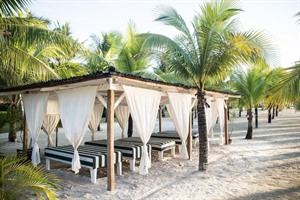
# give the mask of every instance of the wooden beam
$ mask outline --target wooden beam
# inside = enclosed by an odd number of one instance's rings
[[[161,104],[159,107],[159,132],[163,131],[162,130],[162,111],[163,107]]]
[[[102,95],[98,94],[96,96],[98,99],[102,104],[105,108],[107,108],[107,104],[105,99]],[[114,105],[114,102],[113,103]]]
[[[114,105],[114,108],[116,108],[121,102],[125,97],[125,93],[122,93],[122,94],[117,100]]]
[[[107,149],[107,188],[109,191],[113,191],[115,189],[114,162],[114,102],[115,94],[113,90],[108,90],[107,93],[108,94],[107,97],[107,116],[108,114],[107,121],[107,144],[108,142]]]
[[[227,108],[224,108],[224,115],[225,115],[224,117],[225,121],[224,125],[225,139],[225,144],[227,145],[229,144],[229,140],[228,127],[228,107],[226,99],[225,102],[227,106]]]
[[[193,121],[192,115],[192,111],[190,111],[189,120],[189,132],[187,140],[187,147],[189,158],[189,160],[192,160],[192,119]]]

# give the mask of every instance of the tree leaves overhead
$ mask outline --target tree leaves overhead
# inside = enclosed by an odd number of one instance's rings
[[[192,22],[191,21],[192,33],[181,16],[175,9],[167,6],[163,6],[157,7],[158,16],[155,20],[173,27],[180,32],[174,39],[161,35],[148,33],[142,36],[146,38],[142,48],[146,49],[150,48],[155,51],[159,51],[169,55],[161,57],[172,71],[176,74],[186,79],[203,90],[206,83],[211,82],[217,83],[223,80],[230,75],[231,70],[239,65],[261,57],[267,59],[274,56],[270,42],[263,33],[256,31],[243,32],[238,30],[239,23],[236,17],[242,10],[238,6],[239,1],[216,1],[206,2],[200,8],[201,12],[196,13]]]
[[[28,9],[29,5],[31,4],[31,0],[1,0],[0,3],[0,18],[7,17],[18,14],[19,13],[27,9]]]

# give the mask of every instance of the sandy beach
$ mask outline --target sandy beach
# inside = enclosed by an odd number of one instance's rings
[[[279,113],[278,117],[273,120],[271,124],[267,123],[267,111],[259,111],[259,128],[254,128],[252,140],[245,140],[247,122],[244,112],[242,117],[237,118],[229,123],[229,131],[233,140],[232,145],[218,145],[218,123],[215,128],[215,139],[211,141],[208,170],[204,172],[198,172],[198,146],[193,149],[193,160],[184,160],[179,158],[178,151],[175,158],[166,153],[163,161],[159,161],[156,151],[152,155],[152,165],[148,175],[140,175],[136,166],[136,172],[130,172],[128,162],[123,163],[123,176],[116,176],[116,190],[107,192],[107,180],[104,168],[98,171],[97,184],[90,183],[89,170],[82,168],[79,174],[75,174],[70,170],[70,166],[58,163],[53,165],[51,171],[61,177],[59,199],[201,199],[214,200],[263,199],[300,199],[300,112],[286,110]],[[15,152],[17,148],[22,148],[20,133],[16,143],[6,142],[7,134],[0,134],[0,154],[7,154]],[[41,133],[39,143],[42,157],[47,143],[46,134]],[[174,124],[167,118],[163,118],[163,129],[174,129]],[[106,138],[106,123],[101,123],[103,130],[97,133],[97,139]],[[59,134],[59,145],[68,144],[61,128]],[[115,123],[115,139],[121,138],[121,130]],[[90,131],[85,137],[82,143],[91,140]],[[156,125],[154,132],[158,130],[158,121]],[[44,158],[41,163],[45,165]],[[197,124],[195,119],[194,129]]]

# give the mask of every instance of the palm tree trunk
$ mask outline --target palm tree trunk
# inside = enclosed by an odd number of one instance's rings
[[[273,108],[269,107],[268,110],[268,123],[271,123],[271,118],[272,120],[271,113],[271,109]]]
[[[241,107],[239,110],[239,117],[241,117],[241,114],[243,110],[242,109]]]
[[[9,124],[9,131],[8,140],[11,142],[15,142],[15,140],[17,137],[17,122],[19,118],[19,113],[20,115],[17,105],[17,103],[13,103],[13,105],[9,108],[8,112],[9,114],[9,118],[8,116],[9,120],[8,122]]]
[[[133,121],[130,113],[128,121],[128,132],[127,130],[128,137],[132,137],[133,133]]]
[[[252,125],[253,119],[252,109],[248,109],[247,112],[248,125],[247,134],[245,139],[252,139],[253,127]]]
[[[208,162],[208,145],[207,134],[206,119],[204,103],[205,99],[204,100],[204,95],[200,89],[198,89],[197,96],[197,108],[198,122],[199,142],[199,171],[206,171]]]
[[[256,105],[255,110],[255,128],[258,128],[258,109]]]
[[[278,114],[279,108],[280,107],[276,106],[276,117],[278,117]]]
[[[276,118],[275,117],[275,107],[273,107],[272,115],[272,119]]]

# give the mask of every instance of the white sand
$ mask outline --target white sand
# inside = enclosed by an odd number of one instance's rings
[[[233,199],[300,199],[300,112],[281,111],[271,124],[267,123],[266,110],[259,113],[259,128],[253,130],[253,140],[245,140],[247,125],[245,116],[235,119],[232,137],[234,142],[230,145],[218,145],[217,136],[218,124],[215,128],[216,139],[212,141],[211,149],[209,153],[209,164],[207,172],[198,172],[198,147],[193,150],[193,157],[192,161],[180,159],[178,152],[175,158],[165,154],[165,161],[158,161],[156,153],[153,153],[152,165],[147,176],[138,175],[138,166],[136,172],[130,172],[127,162],[123,166],[123,176],[116,176],[116,190],[107,192],[107,180],[104,169],[98,171],[99,177],[96,184],[91,184],[88,170],[82,169],[80,173],[75,175],[70,170],[70,166],[57,164],[51,171],[57,174],[62,180],[60,184],[62,188],[59,192],[59,199],[214,199]],[[5,153],[14,152],[23,146],[18,142],[14,143],[3,142],[6,134],[1,134],[1,142],[0,152]],[[41,134],[40,146],[42,154],[46,141],[46,134]],[[163,129],[174,128],[169,119],[164,119]],[[96,138],[106,138],[105,131],[99,132]],[[65,141],[64,135],[60,133],[59,146]],[[116,124],[115,128],[118,133],[115,138],[120,138],[120,130]],[[91,139],[89,132],[83,142]],[[105,129],[105,124],[101,125]],[[231,131],[231,125],[228,130]]]

